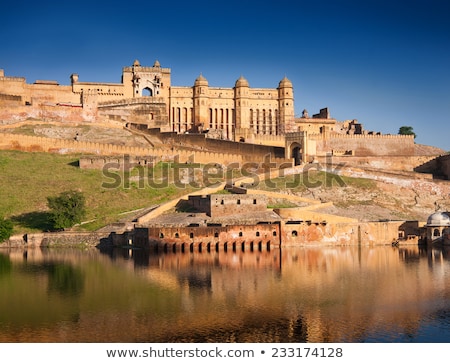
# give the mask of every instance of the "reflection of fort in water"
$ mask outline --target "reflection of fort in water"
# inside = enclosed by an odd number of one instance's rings
[[[413,335],[418,326],[424,304],[440,297],[442,290],[448,299],[450,292],[450,285],[442,276],[449,273],[450,249],[446,248],[435,249],[408,246],[397,248],[382,247],[300,248],[288,248],[257,252],[181,252],[150,253],[146,251],[130,251],[136,268],[149,279],[167,287],[170,280],[172,288],[187,291],[189,296],[196,291],[208,292],[216,304],[221,305],[233,300],[244,311],[251,312],[257,305],[258,318],[268,322],[283,318],[285,325],[278,323],[278,333],[289,341],[354,341],[360,339],[369,330],[384,320],[393,322],[405,332]],[[251,321],[256,318],[253,313],[245,314],[245,323],[250,325],[242,330],[252,330]],[[442,274],[438,285],[430,267],[440,270]],[[198,313],[209,313],[205,306],[195,305]],[[342,325],[355,327],[353,332],[344,331]],[[227,322],[220,328],[226,331]],[[229,310],[237,307],[232,304]]]
[[[411,336],[418,334],[420,322],[424,317],[437,316],[442,312],[442,304],[450,298],[450,281],[445,278],[449,273],[450,250],[446,248],[367,246],[347,247],[297,248],[278,248],[268,251],[170,252],[156,253],[150,250],[118,249],[103,252],[53,249],[10,250],[7,256],[16,272],[28,276],[29,271],[44,271],[40,266],[67,265],[66,273],[75,273],[80,290],[66,309],[55,308],[54,301],[50,305],[58,311],[67,311],[76,318],[73,323],[82,334],[84,341],[98,341],[102,336],[98,329],[108,333],[109,341],[139,341],[172,342],[177,341],[264,342],[339,342],[364,340],[370,332],[395,329]],[[13,301],[14,293],[7,298],[9,306],[20,306],[31,311],[37,298]],[[39,285],[46,289],[45,274],[41,274]],[[57,340],[59,329],[55,327],[52,336]],[[67,326],[61,336],[67,340]],[[92,305],[95,301],[102,302],[98,308]],[[88,303],[89,313],[82,310]],[[47,295],[38,293],[39,300]],[[68,301],[68,295],[59,301]],[[35,337],[43,332],[33,332]],[[31,293],[37,294],[36,286]]]

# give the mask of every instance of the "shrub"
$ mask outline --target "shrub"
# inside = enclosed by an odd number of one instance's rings
[[[85,198],[82,192],[75,191],[66,191],[55,197],[48,197],[47,199],[50,210],[50,219],[55,229],[62,229],[71,227],[78,223],[80,223],[86,214],[85,205]]]
[[[0,217],[0,243],[4,242],[7,239],[12,235],[13,231],[13,225],[12,221],[8,219],[4,219],[3,217]]]

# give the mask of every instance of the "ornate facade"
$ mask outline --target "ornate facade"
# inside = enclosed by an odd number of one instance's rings
[[[280,81],[277,88],[251,88],[247,80],[241,76],[236,82],[234,88],[211,87],[205,77],[201,75],[197,78],[192,86],[171,86],[171,68],[162,68],[158,60],[150,67],[143,66],[136,60],[131,67],[123,67],[121,83],[80,82],[78,74],[71,74],[71,86],[63,86],[53,81],[37,81],[33,84],[27,84],[22,77],[5,77],[3,71],[0,72],[0,98],[11,100],[28,106],[52,103],[63,106],[78,106],[93,113],[100,111],[106,112],[126,107],[137,110],[136,114],[146,115],[145,120],[152,126],[160,127],[164,131],[171,131],[179,133],[208,132],[222,139],[235,140],[235,130],[246,130],[256,135],[281,135],[294,130],[294,97],[292,84],[286,77]]]
[[[305,109],[301,117],[294,118],[294,92],[292,84],[285,76],[275,88],[251,88],[248,81],[242,76],[236,80],[234,87],[211,87],[204,75],[199,75],[192,86],[171,86],[171,68],[163,68],[157,60],[151,67],[143,66],[136,60],[133,65],[123,68],[121,82],[115,83],[81,82],[77,74],[71,74],[71,85],[60,85],[54,81],[38,81],[29,85],[23,77],[9,77],[0,69],[0,120],[24,121],[28,119],[36,119],[48,121],[88,122],[132,126],[146,132],[151,132],[165,145],[169,142],[181,152],[185,150],[234,155],[238,155],[244,160],[254,156],[243,151],[244,144],[267,147],[264,154],[273,153],[274,148],[284,149],[284,158],[291,160],[296,165],[306,162],[327,162],[329,156],[333,156],[335,162],[348,162],[350,156],[361,165],[380,165],[380,156],[391,163],[384,168],[413,170],[418,161],[404,162],[417,156],[413,135],[383,135],[365,130],[357,120],[338,122],[330,116],[328,108],[321,109],[319,113],[311,116]],[[208,147],[205,139],[221,139]],[[168,153],[157,149],[152,152]],[[231,140],[237,143],[228,143],[223,140]]]

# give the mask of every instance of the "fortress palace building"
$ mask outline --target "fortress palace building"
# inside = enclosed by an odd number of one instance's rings
[[[19,120],[35,119],[59,121],[118,123],[141,130],[158,130],[163,140],[170,134],[172,139],[181,136],[175,145],[199,148],[199,136],[209,140],[223,141],[220,146],[201,141],[201,150],[219,152],[226,142],[250,144],[283,149],[282,156],[296,164],[304,162],[318,161],[330,155],[337,157],[384,157],[415,156],[414,137],[407,135],[384,135],[366,131],[355,119],[339,122],[331,118],[327,107],[311,117],[305,109],[300,117],[294,116],[294,88],[292,82],[284,76],[275,88],[252,88],[244,77],[239,77],[232,88],[210,86],[204,75],[199,75],[190,86],[172,86],[171,81],[171,69],[162,67],[157,60],[152,66],[143,66],[136,60],[132,65],[122,68],[121,83],[101,83],[80,81],[78,74],[71,74],[71,85],[61,85],[54,81],[37,80],[32,84],[27,83],[24,77],[6,77],[4,70],[0,70],[0,120]],[[231,153],[243,153],[240,147],[227,144],[226,149]],[[402,161],[398,166],[411,169],[412,163]],[[267,152],[261,149],[261,154]]]

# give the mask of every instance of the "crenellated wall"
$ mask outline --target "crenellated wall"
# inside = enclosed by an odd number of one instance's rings
[[[318,155],[332,152],[334,150],[352,150],[354,156],[410,156],[415,155],[414,138],[412,135],[369,135],[364,134],[348,135],[333,133],[318,134],[308,135],[308,139],[316,141],[317,153]]]
[[[111,156],[114,155],[127,155],[159,158],[163,161],[176,161],[182,163],[202,163],[200,164],[217,163],[227,165],[233,163],[242,163],[244,160],[242,154],[238,154],[223,152],[215,152],[196,150],[184,150],[175,148],[170,154],[166,149],[157,149],[137,147],[132,147],[119,145],[80,141],[33,136],[2,133],[0,140],[0,149],[49,152],[71,153],[71,152]],[[253,161],[258,161],[255,157]]]

